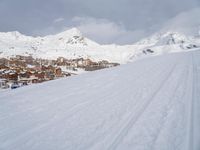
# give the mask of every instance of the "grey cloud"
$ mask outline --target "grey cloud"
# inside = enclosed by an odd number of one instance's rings
[[[86,36],[95,40],[96,41],[100,41],[100,43],[108,44],[109,43],[114,43],[116,42],[120,44],[125,44],[132,43],[137,39],[144,35],[145,34],[141,31],[136,30],[138,31],[127,30],[123,25],[124,24],[118,24],[105,19],[97,19],[89,17],[76,17],[72,19],[72,22],[75,22],[76,25],[75,26]]]
[[[167,20],[175,16],[179,13],[183,12],[196,7],[200,6],[199,0],[0,0],[0,31],[8,31],[17,30],[25,34],[32,35],[39,35],[53,33],[61,31],[66,28],[77,26],[88,31],[88,33],[83,32],[91,38],[96,40],[101,43],[115,42],[120,43],[128,43],[136,40],[152,33],[162,26]],[[104,34],[109,37],[103,38],[100,32],[95,34],[89,31],[89,24],[91,27],[92,23],[90,21],[88,24],[83,22],[85,21],[74,22],[73,18],[77,16],[81,18],[86,18],[86,22],[88,17],[94,19],[93,28],[101,27],[106,24],[107,24],[109,28],[109,23],[113,23],[114,28],[116,31],[110,32],[110,35]],[[117,35],[122,35],[123,37],[121,39],[117,38]],[[102,22],[101,18],[108,20]]]

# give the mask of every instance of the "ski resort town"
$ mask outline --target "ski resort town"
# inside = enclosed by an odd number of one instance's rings
[[[57,60],[36,59],[31,56],[24,56],[19,55],[9,58],[0,58],[0,89],[5,89],[9,88],[14,89],[23,86],[31,84],[34,84],[43,82],[56,79],[70,76],[79,74],[84,72],[98,70],[100,69],[114,67],[120,65],[117,63],[111,63],[107,61],[103,60],[98,62],[95,62],[89,59],[78,58],[76,59],[68,59],[61,57],[57,58]]]

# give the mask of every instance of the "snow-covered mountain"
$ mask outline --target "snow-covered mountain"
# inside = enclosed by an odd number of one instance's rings
[[[144,56],[148,54],[155,55],[167,52],[173,52],[174,50],[178,51],[193,48],[199,47],[200,42],[192,37],[189,37],[179,33],[175,32],[156,33],[156,34],[132,45],[122,45],[124,46],[116,45],[101,45],[83,36],[79,30],[75,28],[63,32],[55,35],[51,35],[43,37],[35,37],[27,36],[23,35],[18,32],[0,33],[0,57],[8,57],[16,55],[31,55],[34,57],[38,58],[55,59],[59,57],[72,58],[78,58],[82,57],[85,58],[89,58],[93,60],[107,60],[112,62],[125,63],[140,56]]]
[[[161,29],[156,33],[151,36],[140,41],[134,44],[135,45],[143,45],[144,47],[137,52],[137,55],[143,52],[143,53],[148,54],[153,52],[155,56],[156,55],[171,52],[176,52],[183,51],[200,47],[200,19],[196,19],[200,17],[200,8],[192,10],[180,14],[175,17],[167,22],[162,29]]]
[[[38,58],[55,59],[59,57],[63,57],[71,59],[74,58],[89,58],[93,60],[108,60],[112,62],[116,62],[125,63],[128,59],[128,58],[131,53],[129,46],[106,45],[101,45],[83,36],[79,30],[75,28],[66,31],[55,35],[51,35],[43,37],[34,37],[22,35],[21,33],[15,31],[15,32],[0,33],[0,57],[8,57],[16,55],[31,55],[34,57]]]
[[[125,63],[136,59],[139,57],[150,55],[157,55],[170,52],[177,52],[181,51],[200,47],[200,21],[197,19],[200,13],[200,9],[196,9],[194,10],[180,14],[171,20],[167,22],[165,26],[159,31],[151,36],[131,45],[101,45],[83,36],[79,30],[75,28],[71,29],[55,35],[51,35],[43,37],[36,37],[26,36],[16,31],[14,32],[0,33],[0,57],[9,57],[15,55],[31,55],[34,57],[38,58],[55,59],[59,57],[64,57],[69,59],[76,58],[89,58],[93,60],[107,60],[111,62]]]
[[[176,32],[172,32],[168,31],[166,32],[161,32],[157,33],[150,37],[140,41],[141,42],[136,43],[136,45],[145,45],[145,47],[142,52],[146,54],[150,52],[150,53],[159,54],[171,52],[177,52],[185,50],[188,50],[200,47],[200,39],[199,37],[189,36]]]

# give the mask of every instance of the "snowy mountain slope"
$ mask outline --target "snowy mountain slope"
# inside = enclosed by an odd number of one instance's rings
[[[53,35],[42,37],[32,37],[23,35],[18,32],[0,33],[0,57],[9,57],[15,55],[31,55],[36,58],[55,59],[59,57],[64,57],[69,59],[78,58],[89,58],[93,60],[107,60],[111,62],[125,63],[143,56],[149,55],[156,55],[171,52],[181,51],[200,47],[200,38],[195,38],[186,36],[186,35],[175,32],[165,32],[161,33],[159,32],[150,37],[140,41],[132,45],[100,45],[86,38],[75,28],[55,35]]]
[[[172,52],[177,52],[184,51],[189,49],[198,48],[200,47],[200,22],[198,18],[200,17],[200,8],[196,8],[196,9],[185,12],[178,15],[172,19],[167,22],[163,27],[163,28],[151,36],[140,41],[134,44],[135,45],[143,45],[144,47],[137,52],[137,55],[141,53],[149,54],[149,50],[153,51],[155,55]]]
[[[63,57],[71,59],[83,57],[84,58],[89,58],[93,60],[107,60],[113,62],[117,62],[124,63],[128,61],[127,56],[129,56],[132,50],[126,48],[130,46],[121,46],[107,45],[103,46],[96,43],[83,36],[78,29],[74,28],[66,31],[55,35],[51,35],[43,37],[32,37],[23,35],[18,32],[0,33],[0,57],[9,57],[15,55],[31,55],[36,58],[55,59],[59,57]]]
[[[164,53],[185,51],[189,49],[200,48],[200,22],[199,20],[200,8],[198,8],[193,10],[186,12],[180,14],[166,23],[163,28],[151,36],[131,45],[101,45],[83,36],[79,30],[75,28],[70,29],[55,35],[51,35],[43,37],[32,37],[23,35],[17,32],[0,33],[0,57],[9,57],[15,55],[31,55],[36,58],[55,59],[59,57],[64,57],[69,59],[78,58],[89,58],[96,61],[103,60],[107,60],[111,62],[124,63],[135,60],[140,57],[151,55],[159,55]]]
[[[80,150],[84,149],[99,150],[129,149],[140,150],[199,150],[200,146],[200,138],[199,134],[200,128],[200,103],[199,99],[200,81],[200,50],[182,53],[166,54],[162,56],[148,58],[115,68],[102,70],[65,79],[56,80],[46,83],[31,86],[10,91],[4,91],[0,93],[0,150],[42,150],[46,149],[51,150]]]
[[[192,49],[196,49],[200,47],[200,38],[198,37],[188,36],[177,32],[173,32],[168,31],[164,32],[159,32],[150,37],[140,41],[135,44],[136,45],[143,45],[143,48],[138,50],[136,54],[137,55],[142,53],[147,55],[148,54],[159,55],[164,53],[179,52],[186,51]]]

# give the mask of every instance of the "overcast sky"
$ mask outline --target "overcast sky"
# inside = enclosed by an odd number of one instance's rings
[[[76,27],[80,29],[84,35],[100,43],[114,43],[123,44],[132,43],[139,39],[152,33],[159,29],[166,21],[180,13],[200,6],[200,0],[0,0],[0,31],[3,32],[12,31],[16,30],[24,34],[37,36],[38,35],[44,35],[57,33],[72,27]]]

